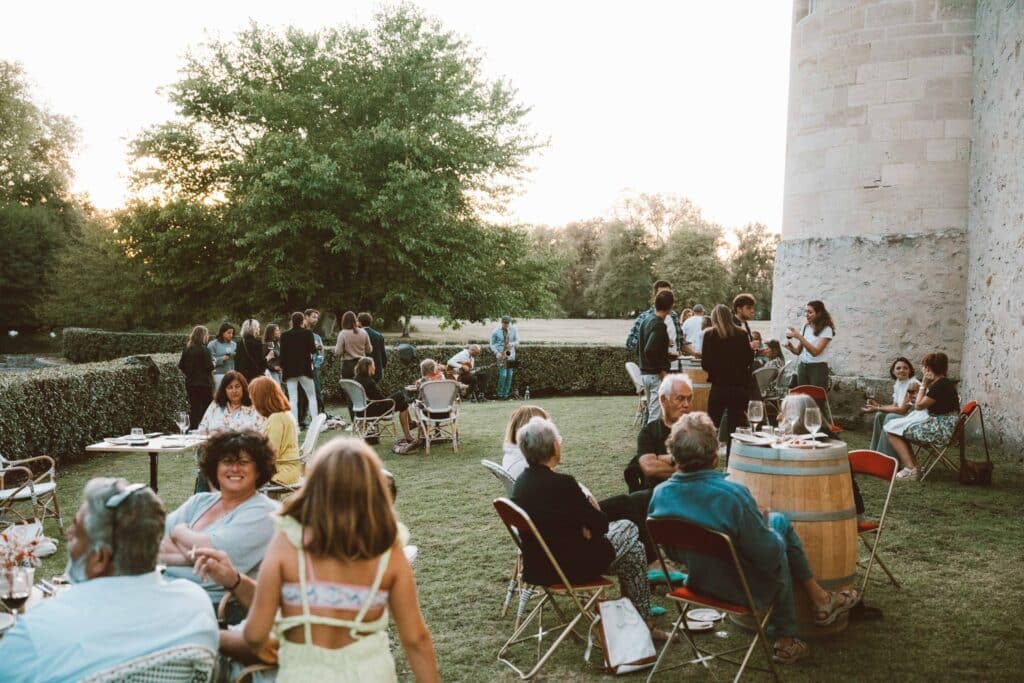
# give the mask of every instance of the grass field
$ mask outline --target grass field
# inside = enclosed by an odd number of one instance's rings
[[[883,545],[885,558],[904,586],[896,591],[876,568],[866,600],[885,611],[882,621],[853,623],[847,632],[833,640],[813,642],[811,657],[782,671],[787,679],[800,681],[1019,680],[1024,666],[1024,630],[1018,618],[1024,599],[1024,533],[1022,523],[1024,473],[1008,454],[997,454],[995,480],[992,487],[960,487],[952,475],[937,471],[926,483],[899,483]],[[514,556],[510,539],[493,511],[491,501],[501,493],[499,483],[478,464],[481,458],[500,460],[502,428],[516,403],[467,404],[462,417],[463,442],[457,456],[448,445],[439,445],[430,455],[395,456],[385,445],[378,446],[387,467],[395,473],[399,486],[398,509],[420,551],[416,569],[421,605],[434,638],[444,681],[510,681],[515,679],[494,657],[512,628],[511,616],[501,620],[498,611]],[[551,399],[540,401],[559,425],[564,439],[562,468],[590,487],[598,498],[624,492],[621,469],[634,450],[635,432],[630,425],[634,400],[625,397]],[[146,482],[149,470],[145,456],[101,455],[62,469],[59,485],[67,519],[74,513],[83,484],[92,476],[113,475]],[[171,509],[191,494],[194,472],[190,456],[166,456],[160,464],[160,494]],[[582,661],[582,646],[569,641],[537,680],[554,681],[612,680]],[[660,680],[706,680],[704,671],[691,667],[669,673]],[[47,577],[64,570],[64,543],[56,557],[49,558],[38,576]],[[879,485],[861,482],[869,508],[882,495]],[[847,432],[851,447],[863,447],[868,439],[864,433]],[[403,679],[411,679],[399,648],[396,652]],[[732,670],[722,665],[712,667],[718,675],[732,677]],[[57,534],[56,524],[48,524],[48,533]],[[339,434],[327,432],[324,441]]]

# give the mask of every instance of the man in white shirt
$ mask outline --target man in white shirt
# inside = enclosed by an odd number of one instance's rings
[[[470,397],[478,401],[484,401],[483,386],[486,375],[484,371],[475,369],[475,358],[481,353],[481,347],[477,344],[472,344],[449,358],[446,364],[458,381],[468,386],[468,392]]]
[[[67,533],[69,560],[66,573],[74,586],[30,609],[0,641],[0,678],[9,683],[76,680],[167,648],[190,645],[202,646],[216,654],[218,643],[218,625],[208,596],[196,583],[183,580],[165,581],[155,569],[158,550],[164,531],[165,513],[162,502],[148,486],[128,483],[123,479],[95,478],[85,486],[84,501]]]
[[[687,343],[691,345],[694,351],[700,351],[702,338],[702,327],[705,311],[703,305],[698,303],[693,306],[693,315],[682,323],[682,329],[683,335]]]

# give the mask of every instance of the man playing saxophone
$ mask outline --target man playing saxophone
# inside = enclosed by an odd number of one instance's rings
[[[511,392],[513,374],[516,363],[516,351],[519,341],[516,327],[511,325],[511,317],[503,314],[500,326],[494,329],[491,335],[489,346],[496,357],[498,368],[497,399],[502,400],[508,400]]]

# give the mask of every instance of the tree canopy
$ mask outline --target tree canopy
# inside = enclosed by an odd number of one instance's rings
[[[143,262],[151,287],[175,297],[187,288],[189,306],[247,315],[259,306],[285,311],[316,304],[328,309],[371,308],[379,315],[435,314],[451,319],[481,320],[509,310],[521,314],[548,312],[553,301],[544,272],[539,274],[526,230],[490,226],[481,216],[502,207],[526,169],[523,160],[539,144],[522,121],[528,110],[506,82],[485,80],[477,53],[463,40],[407,4],[382,11],[369,28],[346,26],[309,32],[294,28],[278,31],[254,25],[228,41],[214,41],[186,56],[181,79],[168,89],[179,118],[147,130],[133,142],[135,200],[118,219],[132,258]]]

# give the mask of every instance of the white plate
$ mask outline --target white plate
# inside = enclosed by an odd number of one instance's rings
[[[709,631],[715,627],[714,623],[709,621],[696,621],[687,619],[687,624],[689,631],[696,632]]]
[[[780,447],[795,449],[812,449],[820,445],[815,442],[811,441],[810,442],[803,438],[797,440],[786,442]]]
[[[744,443],[755,445],[769,445],[773,443],[773,439],[759,435],[752,435],[742,434],[737,432],[737,433],[732,434],[732,438]]]
[[[15,618],[10,614],[5,612],[0,614],[0,633],[2,633],[14,626],[15,622]]]
[[[713,622],[721,619],[724,615],[716,610],[707,608],[699,608],[687,612],[688,620],[703,622]]]
[[[118,437],[104,437],[104,442],[114,445],[126,445],[129,443],[126,439]]]

